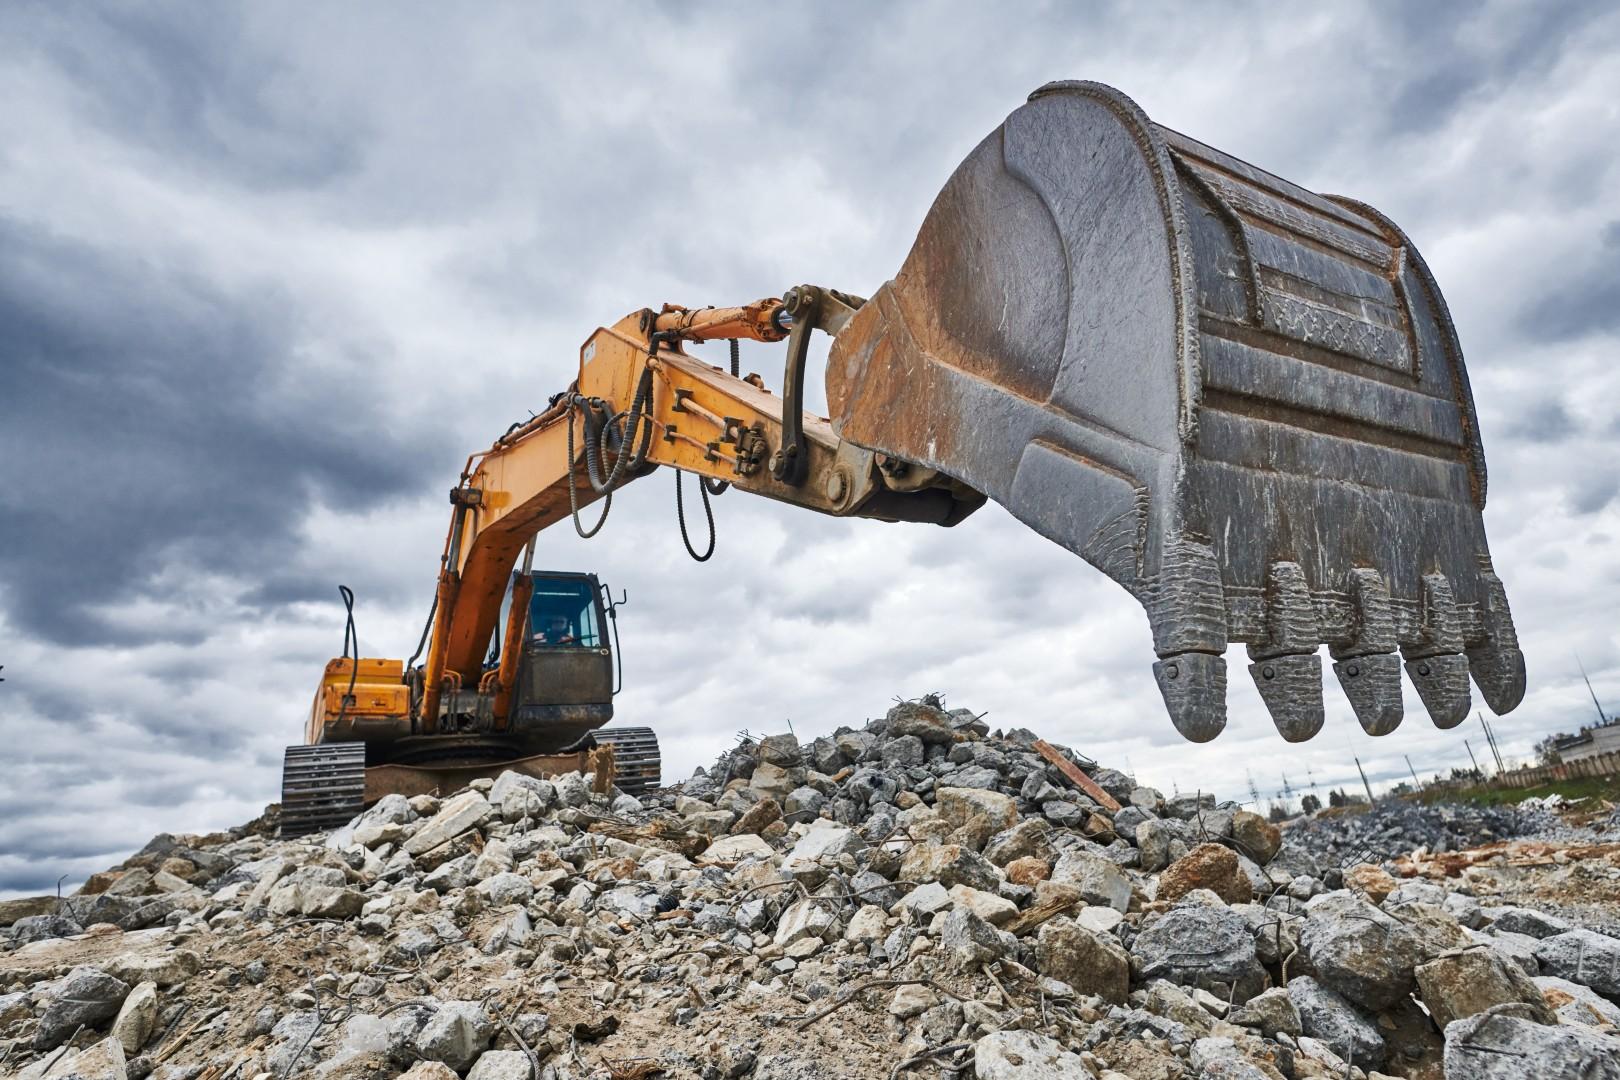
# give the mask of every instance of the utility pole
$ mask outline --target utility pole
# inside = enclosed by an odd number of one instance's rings
[[[1408,765],[1409,771],[1412,777],[1414,786],[1414,792],[1421,791],[1421,784],[1410,761],[1409,755],[1402,755]]]
[[[1491,743],[1493,749],[1493,753],[1498,763],[1499,771],[1506,771],[1504,760],[1501,754],[1498,742],[1495,737],[1494,728],[1486,721],[1486,727]]]
[[[1491,751],[1496,763],[1498,774],[1504,771],[1501,758],[1489,726],[1483,717],[1482,712],[1477,712],[1476,714],[1482,725],[1487,741],[1488,747]]]
[[[1251,773],[1246,770],[1246,774],[1248,782],[1248,788],[1252,803],[1256,812],[1260,812],[1261,806],[1261,797]]]
[[[1607,725],[1609,721],[1605,715],[1598,699],[1577,653],[1576,657],[1578,667],[1600,718],[1600,726]]]
[[[1363,783],[1368,798],[1369,806],[1374,803],[1373,794],[1366,776],[1358,757],[1352,755]]]
[[[1481,771],[1476,758],[1472,750],[1471,746],[1465,738],[1465,748],[1467,748],[1475,772],[1483,779],[1485,774]]]

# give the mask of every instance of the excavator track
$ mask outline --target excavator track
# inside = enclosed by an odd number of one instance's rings
[[[282,789],[280,834],[284,837],[305,835],[343,825],[361,812],[364,803],[366,752],[362,742],[287,747],[285,751]]]
[[[601,729],[592,735],[597,744],[613,745],[614,749],[617,787],[629,794],[638,796],[661,786],[661,757],[655,732],[651,728],[641,727]]]

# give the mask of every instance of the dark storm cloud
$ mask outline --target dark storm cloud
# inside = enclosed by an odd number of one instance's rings
[[[281,297],[226,295],[191,271],[148,263],[138,253],[97,250],[11,216],[0,218],[0,459],[29,466],[11,470],[0,498],[7,520],[7,542],[0,550],[0,575],[14,629],[61,643],[197,639],[204,625],[115,626],[92,609],[141,596],[167,566],[185,566],[188,574],[228,570],[252,581],[291,553],[301,514],[317,499],[363,509],[399,492],[416,492],[437,446],[431,435],[400,439],[367,405],[362,368],[376,359],[337,355],[327,364],[295,367],[301,315]]]
[[[1613,9],[1603,0],[1540,5],[1513,5],[1489,9],[1479,4],[1415,4],[1386,0],[1376,6],[1389,21],[1386,40],[1389,48],[1382,61],[1402,68],[1389,83],[1393,96],[1385,115],[1388,128],[1393,134],[1420,135],[1438,131],[1483,94],[1494,93],[1543,77],[1563,57],[1570,43]]]
[[[1501,432],[1506,438],[1544,444],[1553,444],[1566,441],[1578,432],[1579,425],[1560,399],[1549,398],[1527,404],[1511,414]]]
[[[1571,257],[1547,283],[1546,290],[1526,307],[1519,321],[1525,336],[1563,342],[1597,334],[1620,334],[1620,222],[1610,222],[1585,248]]]
[[[171,4],[90,9],[47,4],[20,4],[0,15],[0,38],[29,43],[49,57],[80,93],[87,120],[175,166],[248,187],[310,186],[328,182],[353,168],[362,151],[362,131],[348,123],[285,63],[268,54],[247,32],[240,12],[222,6],[200,19],[195,11]]]

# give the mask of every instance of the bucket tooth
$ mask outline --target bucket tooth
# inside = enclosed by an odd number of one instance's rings
[[[1368,735],[1379,736],[1393,732],[1402,721],[1404,713],[1400,680],[1400,659],[1391,652],[1344,658],[1333,665],[1334,671],[1359,723]]]
[[[1279,560],[1270,564],[1264,598],[1265,640],[1251,643],[1247,649],[1253,664],[1248,668],[1279,732],[1290,742],[1304,742],[1319,732],[1324,720],[1321,662],[1316,653],[1319,641],[1317,625],[1308,582],[1299,563]]]
[[[1489,568],[1488,560],[1481,559],[1485,567],[1481,575],[1486,595],[1482,613],[1485,641],[1467,648],[1470,672],[1486,703],[1497,715],[1509,712],[1521,702],[1525,691],[1526,674],[1524,662],[1501,581]]]
[[[1449,729],[1457,726],[1467,718],[1471,703],[1469,684],[1469,660],[1464,654],[1438,654],[1437,655],[1408,661],[1405,666],[1409,678],[1423,702],[1435,726],[1442,729]]]
[[[1450,581],[1441,572],[1423,575],[1419,615],[1420,642],[1402,647],[1408,677],[1418,692],[1435,726],[1444,730],[1454,727],[1466,719],[1471,700],[1468,684],[1469,661],[1461,652],[1464,640],[1460,616]]]
[[[1278,731],[1289,742],[1302,742],[1310,739],[1321,729],[1325,717],[1320,657],[1313,653],[1306,655],[1284,655],[1257,661],[1249,666],[1249,670]]]
[[[1167,709],[1178,732],[1189,741],[1201,743],[1214,739],[1226,724],[1226,666],[1224,657],[1208,653],[1187,652],[1164,657],[1154,664],[1153,671]]]
[[[1397,643],[1394,614],[1387,587],[1381,574],[1375,569],[1360,567],[1351,570],[1349,592],[1352,614],[1350,640],[1331,646],[1335,674],[1360,724],[1368,734],[1376,736],[1390,733],[1398,727],[1404,715],[1400,677],[1400,660],[1394,653]]]

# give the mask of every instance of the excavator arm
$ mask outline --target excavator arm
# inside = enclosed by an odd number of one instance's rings
[[[983,496],[928,469],[912,475],[898,463],[839,439],[826,419],[807,414],[760,384],[719,370],[684,351],[683,343],[720,339],[789,340],[789,359],[802,352],[809,332],[847,317],[860,301],[803,286],[789,294],[789,303],[772,297],[741,308],[642,310],[592,334],[581,347],[578,379],[545,412],[503,436],[487,450],[470,458],[451,497],[453,511],[437,588],[437,605],[417,707],[417,732],[434,733],[442,692],[467,686],[478,676],[483,692],[494,694],[496,723],[504,717],[518,649],[502,648],[507,664],[484,676],[483,666],[516,560],[535,534],[611,495],[612,491],[662,465],[730,484],[733,488],[831,515],[954,524],[984,502]],[[513,602],[501,640],[509,644],[521,639],[524,603]],[[794,462],[792,477],[777,478],[785,460]]]
[[[425,666],[370,660],[329,664],[307,741],[366,739],[366,728],[438,732],[444,696],[477,686],[504,724],[527,604],[511,604],[498,668],[484,668],[514,564],[536,533],[661,465],[825,514],[953,525],[989,498],[1120,583],[1145,608],[1158,657],[1152,671],[1175,727],[1191,741],[1211,740],[1226,723],[1226,647],[1247,643],[1251,676],[1285,740],[1309,740],[1324,724],[1322,645],[1355,716],[1370,734],[1389,733],[1403,718],[1402,669],[1438,726],[1458,725],[1471,708],[1470,676],[1494,712],[1511,711],[1524,695],[1525,664],[1484,533],[1485,461],[1461,347],[1437,283],[1408,237],[1366,204],[1312,192],[1150,121],[1128,97],[1099,83],[1053,83],[1037,91],[969,155],[939,194],[902,269],[869,300],[810,286],[739,308],[640,310],[584,341],[575,383],[543,412],[470,459],[455,490]],[[684,344],[735,338],[787,342],[781,393],[699,361]],[[833,335],[826,375],[831,420],[803,410],[807,339],[814,330]]]

